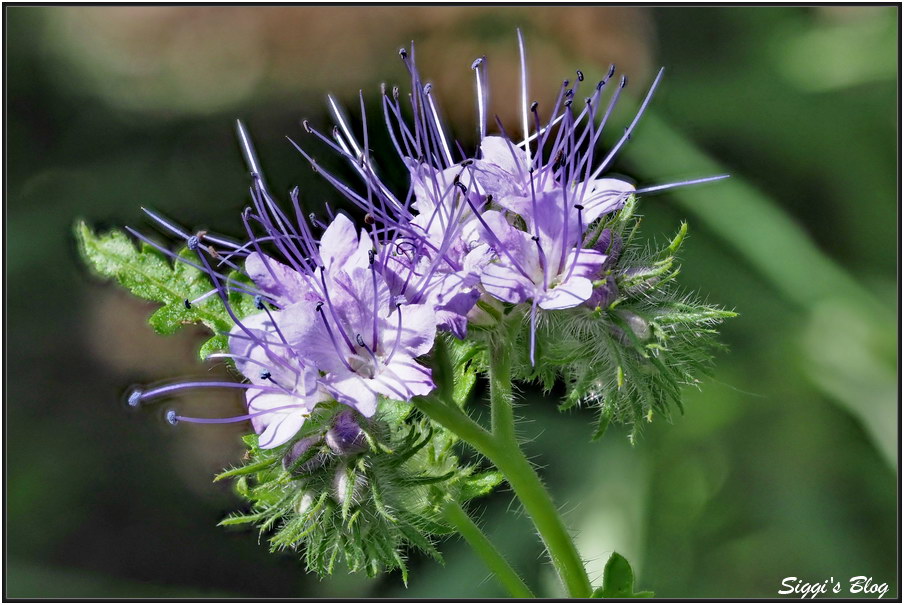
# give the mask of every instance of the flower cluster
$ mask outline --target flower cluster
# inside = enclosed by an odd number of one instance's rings
[[[680,385],[694,384],[711,359],[716,325],[733,313],[695,301],[672,286],[686,225],[670,243],[657,251],[638,244],[635,212],[640,194],[724,178],[712,177],[644,187],[606,175],[619,151],[627,144],[663,75],[659,73],[621,137],[602,154],[600,138],[628,81],[612,68],[592,86],[581,71],[562,83],[548,112],[529,100],[524,47],[521,36],[520,136],[510,135],[498,119],[491,129],[486,57],[474,60],[479,139],[470,152],[450,135],[429,83],[423,82],[415,65],[413,47],[399,51],[410,78],[410,93],[382,89],[380,113],[408,186],[401,196],[383,180],[371,151],[364,97],[360,98],[361,127],[358,131],[334,98],[328,99],[335,125],[327,135],[304,120],[304,130],[345,162],[360,183],[352,186],[318,163],[306,145],[291,143],[363,218],[360,223],[326,206],[326,217],[304,213],[297,187],[281,205],[268,188],[247,130],[238,122],[239,141],[251,174],[250,204],[241,215],[245,236],[240,242],[205,231],[192,233],[156,212],[144,210],[163,230],[185,242],[177,253],[130,228],[139,248],[122,232],[97,237],[83,224],[77,230],[83,254],[99,274],[115,278],[137,295],[164,304],[149,320],[158,331],[170,333],[184,323],[202,322],[217,334],[201,348],[202,358],[224,360],[241,375],[241,381],[182,381],[130,392],[130,406],[192,388],[241,389],[246,413],[230,418],[198,418],[167,411],[167,422],[221,423],[250,421],[247,464],[219,475],[236,479],[236,491],[251,503],[251,512],[228,517],[223,524],[254,523],[273,532],[273,548],[303,547],[309,569],[328,575],[342,559],[352,571],[406,570],[402,548],[410,545],[439,558],[430,538],[456,529],[448,509],[491,491],[504,477],[461,462],[455,453],[461,426],[488,439],[467,442],[504,472],[491,444],[517,448],[513,427],[497,427],[511,398],[511,380],[536,381],[546,389],[563,382],[567,391],[561,409],[588,402],[599,409],[598,437],[612,420],[633,424],[632,440],[642,421],[681,405]],[[494,424],[488,432],[469,419],[463,408],[480,373],[490,376]]]
[[[480,140],[478,151],[469,155],[449,137],[429,85],[422,82],[414,62],[414,49],[399,51],[411,79],[410,107],[403,108],[398,87],[382,95],[382,113],[396,152],[411,178],[405,196],[398,196],[380,179],[370,152],[362,97],[363,143],[334,99],[328,101],[337,123],[329,137],[304,122],[304,129],[347,160],[364,185],[359,192],[322,168],[300,145],[294,145],[339,192],[366,214],[360,232],[345,214],[331,212],[328,225],[302,212],[297,188],[290,195],[293,216],[282,209],[268,190],[247,132],[239,122],[239,137],[252,174],[251,205],[242,215],[248,238],[241,244],[203,232],[192,235],[155,213],[147,213],[165,229],[183,238],[197,260],[172,256],[206,272],[215,287],[198,299],[184,301],[187,308],[208,296],[220,297],[234,324],[228,336],[228,352],[210,356],[230,358],[247,383],[186,382],[131,394],[131,405],[187,387],[244,387],[248,414],[232,419],[198,419],[168,413],[169,421],[216,422],[250,420],[264,450],[290,442],[319,403],[332,399],[370,418],[376,413],[380,396],[402,402],[433,391],[432,371],[421,359],[431,351],[438,330],[465,339],[470,325],[501,304],[524,308],[530,324],[529,361],[535,365],[538,314],[582,306],[598,307],[611,299],[614,283],[608,268],[617,249],[603,219],[622,208],[632,195],[714,179],[703,179],[639,189],[627,181],[602,176],[630,136],[661,78],[661,71],[622,138],[601,158],[596,154],[600,137],[627,79],[613,80],[614,66],[576,107],[585,79],[579,70],[574,81],[565,80],[545,121],[537,102],[528,103],[522,42],[522,137],[513,140],[498,122],[499,134],[487,134],[488,95],[485,57],[475,61]],[[235,293],[252,298],[256,312],[240,318],[230,297]],[[132,232],[151,246],[158,246],[137,232]]]

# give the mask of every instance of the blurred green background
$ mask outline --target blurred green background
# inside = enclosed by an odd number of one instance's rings
[[[132,414],[119,402],[129,384],[225,371],[196,362],[194,348],[204,333],[190,328],[172,339],[155,336],[144,322],[152,308],[90,278],[78,260],[70,227],[79,216],[98,226],[130,225],[152,231],[138,207],[149,206],[188,225],[238,235],[249,182],[234,138],[233,119],[247,119],[274,191],[299,185],[310,212],[338,199],[283,138],[302,138],[301,117],[329,129],[323,94],[329,90],[352,106],[360,87],[373,111],[381,81],[406,85],[396,49],[414,38],[423,75],[430,80],[466,149],[475,139],[471,59],[489,54],[493,108],[508,124],[516,112],[516,26],[526,31],[533,94],[543,102],[578,67],[593,81],[614,61],[631,79],[619,124],[624,124],[660,64],[667,77],[615,169],[645,184],[728,171],[732,180],[643,199],[645,236],[662,241],[686,218],[693,234],[684,251],[683,284],[742,314],[723,329],[730,353],[720,354],[714,378],[688,393],[685,416],[651,424],[633,449],[624,430],[611,428],[601,443],[590,443],[590,411],[562,414],[525,384],[522,429],[597,581],[609,551],[623,552],[638,569],[638,587],[668,598],[770,598],[788,575],[817,582],[866,574],[898,591],[898,319],[896,313],[898,174],[898,7],[644,8],[6,7],[7,129],[7,371],[6,396],[7,597],[503,597],[502,591],[458,539],[444,540],[445,567],[412,554],[409,589],[396,574],[375,579],[341,574],[319,582],[290,554],[271,555],[253,532],[215,527],[224,514],[240,504],[227,486],[209,480],[241,455],[240,426],[163,427],[160,409]],[[550,596],[559,590],[528,524],[505,489],[474,506],[489,534],[536,588]],[[239,400],[193,396],[177,404],[217,416],[240,406]],[[389,148],[378,124],[372,141],[378,156]]]

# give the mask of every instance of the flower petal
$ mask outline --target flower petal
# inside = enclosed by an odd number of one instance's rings
[[[537,300],[539,307],[547,310],[562,309],[574,307],[582,303],[592,295],[593,288],[592,283],[588,278],[572,276],[569,280],[561,284],[539,296]]]
[[[253,251],[245,260],[245,271],[252,280],[257,288],[281,306],[285,306],[310,297],[311,289],[303,277],[296,271],[290,267],[268,256]]]

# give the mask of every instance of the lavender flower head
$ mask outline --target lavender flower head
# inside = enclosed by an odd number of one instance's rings
[[[363,185],[355,189],[321,168],[302,146],[292,143],[322,177],[366,216],[360,231],[349,217],[329,210],[329,224],[303,214],[297,189],[290,193],[291,216],[276,202],[266,186],[249,135],[239,122],[239,137],[252,177],[251,204],[242,215],[247,237],[243,244],[205,233],[191,234],[154,212],[147,213],[166,230],[184,239],[198,261],[174,254],[134,231],[144,242],[208,274],[215,288],[186,307],[212,295],[220,297],[234,324],[228,336],[228,352],[210,356],[231,359],[246,383],[183,382],[133,394],[130,404],[188,388],[244,388],[248,414],[230,419],[187,418],[171,412],[170,421],[215,422],[251,420],[261,448],[274,448],[293,439],[318,404],[332,399],[368,417],[376,414],[380,396],[405,402],[434,390],[431,370],[420,360],[431,352],[438,329],[463,340],[480,299],[525,307],[531,324],[530,359],[534,363],[538,314],[611,301],[617,288],[605,270],[611,251],[601,227],[603,217],[621,209],[630,196],[719,178],[700,179],[638,189],[626,181],[602,176],[634,130],[662,76],[661,70],[623,136],[604,154],[596,154],[600,136],[627,82],[623,76],[613,85],[614,67],[577,103],[586,86],[582,71],[574,81],[562,81],[556,101],[544,119],[537,102],[529,103],[524,45],[519,31],[521,58],[521,136],[513,139],[497,121],[499,134],[488,134],[487,59],[473,62],[477,89],[479,148],[471,155],[450,138],[429,84],[423,83],[414,63],[414,48],[399,51],[410,77],[411,91],[404,105],[398,88],[383,92],[380,109],[396,153],[411,180],[405,195],[396,195],[381,179],[370,156],[368,127],[363,95],[360,100],[363,140],[359,140],[339,104],[330,96],[328,104],[337,123],[328,137],[304,121],[305,130],[346,160]],[[243,314],[234,310],[235,297],[254,300],[255,313]]]

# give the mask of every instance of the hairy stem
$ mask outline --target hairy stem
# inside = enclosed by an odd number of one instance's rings
[[[489,369],[491,412],[491,426],[493,435],[507,442],[515,442],[514,430],[515,426],[512,404],[511,363],[511,344],[500,339],[494,339],[490,347],[490,360]]]
[[[534,469],[523,453],[514,437],[514,419],[510,409],[505,417],[510,424],[505,433],[512,436],[504,439],[488,431],[474,421],[457,406],[450,402],[443,402],[434,397],[426,397],[413,400],[418,408],[431,419],[454,433],[491,461],[504,476],[529,515],[542,539],[562,583],[571,598],[586,598],[590,596],[592,589],[581,558],[559,515],[555,505]],[[497,393],[497,400],[506,401]],[[505,405],[511,406],[510,399]]]
[[[512,596],[516,598],[535,598],[534,594],[522,579],[458,503],[450,500],[446,504],[443,511],[445,519],[455,527],[459,534],[463,537]]]

